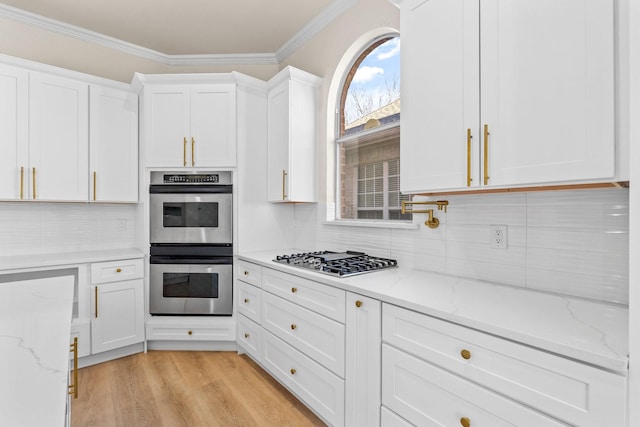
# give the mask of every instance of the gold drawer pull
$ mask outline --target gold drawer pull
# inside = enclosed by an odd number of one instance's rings
[[[295,330],[297,327],[295,324],[291,324],[291,330]]]
[[[249,303],[249,299],[247,298],[245,298],[244,301],[245,304]]]
[[[292,289],[291,287],[291,292],[294,293],[298,292],[297,291],[297,288],[293,287]]]
[[[187,333],[189,333],[187,334],[191,336],[193,333],[192,329],[191,331],[190,329]]]
[[[121,268],[117,268],[116,271],[118,273],[122,272],[122,269]]]
[[[358,309],[359,308],[363,305],[363,302],[359,300],[355,301],[355,305]]]
[[[249,275],[249,272],[248,271],[244,271],[244,275],[247,276]]]
[[[462,417],[460,420],[460,423],[462,427],[469,427],[471,426],[470,419],[466,417]]]
[[[467,360],[471,358],[471,352],[469,350],[465,349],[463,349],[460,354],[463,359]]]
[[[295,375],[297,371],[296,370],[295,368],[291,368],[290,372],[291,372],[292,375]]]
[[[248,334],[250,333],[246,333],[245,332],[244,337],[248,339],[250,335]]]

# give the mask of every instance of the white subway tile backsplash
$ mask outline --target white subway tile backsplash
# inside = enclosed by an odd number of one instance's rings
[[[323,224],[324,218],[319,218],[315,226],[317,230],[317,248],[322,249],[353,249],[398,259],[400,265],[516,286],[527,287],[544,291],[624,304],[628,303],[628,273],[629,213],[628,190],[611,188],[517,193],[454,195],[443,197],[428,197],[416,196],[414,200],[449,200],[448,212],[433,210],[442,223],[436,230],[423,226],[426,214],[414,214],[414,222],[421,224],[418,230],[410,230],[333,226]],[[492,249],[489,244],[490,225],[507,225],[508,249]],[[415,209],[431,207],[415,205]]]
[[[33,255],[45,253],[111,249],[135,247],[136,225],[136,205],[114,205],[35,203],[0,203],[0,256],[23,255]]]

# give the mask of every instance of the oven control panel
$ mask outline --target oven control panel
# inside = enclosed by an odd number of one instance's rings
[[[231,184],[231,171],[211,172],[197,172],[185,173],[181,172],[177,173],[171,172],[159,172],[155,171],[151,173],[151,185],[176,184],[178,185],[183,184],[217,184],[226,185]]]

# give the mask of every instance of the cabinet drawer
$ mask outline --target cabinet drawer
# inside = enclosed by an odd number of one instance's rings
[[[256,360],[260,361],[261,351],[261,342],[262,328],[256,323],[242,315],[239,315],[237,321],[237,341],[239,346],[241,347]]]
[[[396,414],[392,411],[382,406],[381,411],[381,427],[413,427],[413,425]]]
[[[431,317],[386,304],[383,307],[383,341],[479,384],[567,422],[583,426],[624,425],[626,379],[622,376],[539,350]]]
[[[250,263],[244,261],[236,260],[236,277],[241,280],[245,282],[249,283],[260,288],[261,284],[261,272],[262,268],[258,265]]]
[[[275,377],[286,386],[330,425],[335,426],[344,426],[344,381],[315,362],[267,331],[264,330],[262,344],[262,363],[271,373]]]
[[[498,427],[515,426],[558,427],[567,425],[525,407],[433,365],[383,343],[382,350],[383,366],[382,371],[382,404],[417,426],[460,426],[463,418],[469,419],[471,426],[483,426]]]
[[[143,259],[131,259],[129,260],[95,263],[91,264],[91,283],[94,284],[105,283],[124,280],[143,278]]]
[[[242,281],[237,281],[238,287],[237,293],[238,295],[238,303],[237,308],[238,312],[246,316],[255,322],[260,323],[261,321],[261,296],[262,292],[261,289],[255,287]]]
[[[341,323],[345,323],[345,291],[323,284],[315,282],[292,275],[265,268],[262,272],[262,288],[270,292],[295,303],[310,309],[335,320]]]
[[[221,323],[213,325],[209,324],[200,324],[178,325],[155,323],[147,323],[146,328],[146,336],[148,341],[159,340],[194,341],[234,341],[236,337],[236,331],[235,322],[231,321],[226,321]]]
[[[265,292],[262,299],[263,303],[262,312],[262,326],[269,331],[338,375],[344,378],[345,332],[345,326],[283,299]]]

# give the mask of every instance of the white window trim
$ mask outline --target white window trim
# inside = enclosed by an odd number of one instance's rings
[[[353,219],[337,219],[323,222],[324,225],[358,227],[381,228],[393,229],[416,230],[420,228],[420,222],[410,222],[399,220],[391,220],[387,221],[379,220],[375,221],[371,220]]]

